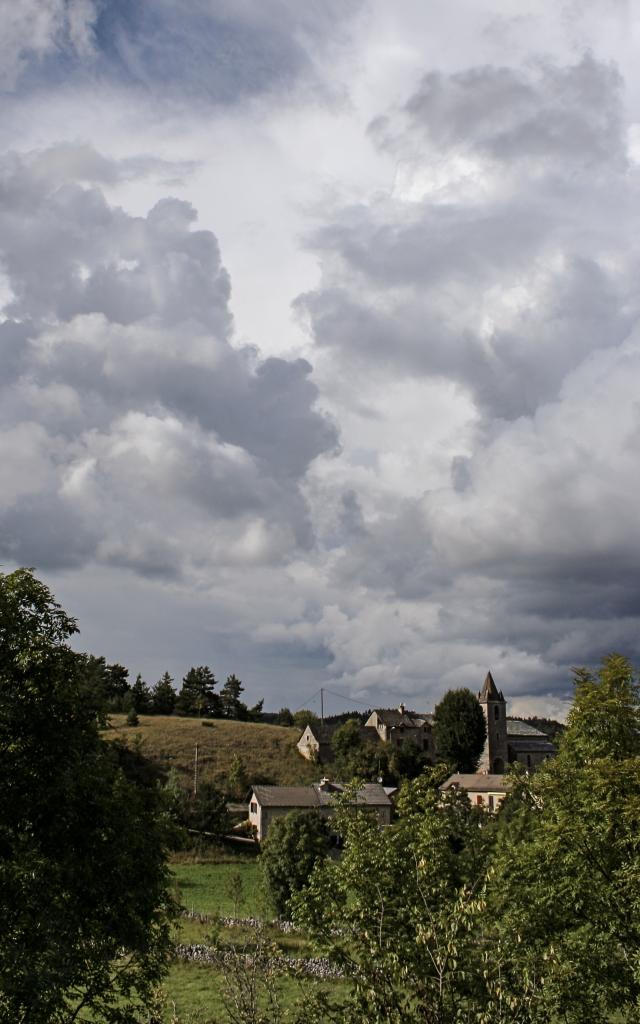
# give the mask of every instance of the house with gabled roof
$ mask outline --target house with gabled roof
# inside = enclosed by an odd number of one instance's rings
[[[477,696],[486,719],[487,739],[478,767],[478,774],[502,775],[511,763],[519,762],[528,770],[534,770],[545,760],[555,754],[555,747],[546,734],[528,723],[506,716],[507,703],[489,671]],[[437,763],[437,749],[433,732],[434,714],[427,712],[409,711],[402,702],[397,709],[375,709],[361,728],[361,738],[400,746],[407,739]],[[308,725],[298,743],[298,750],[309,759],[316,759],[320,764],[329,762],[334,759],[330,741],[340,723]]]
[[[273,820],[294,811],[316,811],[324,817],[329,817],[335,812],[335,799],[345,791],[345,785],[324,778],[320,782],[305,786],[289,786],[255,785],[251,788],[249,804],[249,820],[259,843],[263,841]],[[377,818],[381,826],[390,824],[394,804],[381,785],[377,783],[368,783],[361,786],[352,798],[354,808],[370,811]]]
[[[439,788],[442,793],[457,789],[465,791],[473,805],[489,811],[497,811],[513,785],[508,776],[500,774],[488,774],[476,773],[472,774],[456,773],[450,776]]]

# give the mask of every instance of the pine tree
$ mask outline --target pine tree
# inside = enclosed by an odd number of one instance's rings
[[[176,705],[177,696],[173,687],[173,679],[166,671],[161,678],[155,685],[152,692],[152,709],[153,713],[163,715],[169,715],[173,713]]]
[[[148,714],[151,706],[151,693],[149,688],[139,673],[131,690],[132,702],[132,709],[138,714]]]
[[[202,717],[215,717],[220,711],[220,697],[213,692],[216,682],[214,675],[208,666],[191,667],[184,678],[182,687],[176,703],[176,708],[180,714]]]
[[[240,680],[233,674],[228,676],[220,694],[220,699],[222,707],[222,713],[225,718],[237,720],[246,720],[248,714],[246,705],[240,699],[240,694],[243,692],[244,688]]]

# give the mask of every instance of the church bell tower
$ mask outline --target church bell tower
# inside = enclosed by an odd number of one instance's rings
[[[484,750],[481,756],[478,768],[478,773],[489,774],[503,774],[508,764],[507,731],[506,702],[502,693],[497,688],[489,670],[485,679],[482,689],[478,695],[478,699],[484,713],[487,731],[487,737]]]

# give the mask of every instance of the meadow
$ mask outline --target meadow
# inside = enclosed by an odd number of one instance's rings
[[[174,893],[185,911],[208,916],[209,920],[201,921],[185,916],[178,918],[175,943],[201,943],[207,945],[216,942],[228,948],[243,952],[253,949],[257,933],[250,927],[225,927],[217,921],[217,917],[258,918],[268,922],[273,915],[261,890],[259,868],[255,857],[213,848],[201,858],[182,855],[175,858],[171,866],[175,882]],[[173,962],[163,988],[165,1004],[163,1020],[168,1024],[222,1024],[229,1020],[225,1008],[225,1000],[229,992],[229,973],[208,965],[188,962]],[[342,982],[321,982],[307,977],[299,978],[283,974],[278,976],[277,987],[282,1007],[290,1007],[316,988],[336,994],[344,987]],[[287,934],[267,925],[264,936],[273,946],[276,953],[290,957],[311,956],[314,952],[305,937],[296,933]]]
[[[113,714],[103,735],[108,739],[118,739],[132,746],[137,746],[145,756],[169,769],[174,768],[184,781],[193,777],[196,744],[198,748],[198,771],[200,780],[223,784],[228,775],[235,757],[241,758],[249,782],[268,782],[281,785],[302,784],[317,780],[318,768],[301,757],[296,748],[301,729],[260,723],[249,723],[218,719],[202,719],[173,716],[140,716],[137,726],[127,726],[125,714]]]

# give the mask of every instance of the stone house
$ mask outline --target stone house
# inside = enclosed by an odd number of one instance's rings
[[[375,730],[375,735],[380,741],[389,743],[395,746],[400,746],[405,740],[409,740],[413,743],[422,751],[428,752],[435,760],[435,745],[432,733],[433,714],[408,711],[402,703],[397,709],[381,709],[373,711],[363,726],[365,730]]]
[[[334,798],[345,790],[343,785],[324,779],[319,782],[306,786],[286,786],[254,785],[251,790],[249,804],[249,819],[258,841],[263,841],[273,820],[296,810],[318,811],[322,816],[329,817],[334,813]],[[353,806],[362,809],[366,809],[376,816],[381,826],[390,824],[393,808],[392,802],[382,786],[376,783],[370,783],[362,786],[356,793]]]
[[[503,774],[511,763],[518,762],[529,770],[534,770],[547,758],[555,754],[555,746],[544,733],[527,723],[507,717],[507,703],[502,692],[498,690],[490,672],[488,672],[478,698],[484,714],[487,727],[487,738],[478,768],[478,773],[498,775]],[[427,752],[434,764],[437,760],[437,751],[433,731],[434,714],[409,711],[401,703],[398,709],[375,709],[361,728],[362,738],[400,746],[405,740],[409,740],[421,750]],[[315,759],[320,763],[327,763],[334,759],[330,740],[340,723],[307,726],[296,746],[301,754],[309,759]]]
[[[511,781],[503,775],[482,773],[468,774],[454,773],[439,788],[442,793],[452,789],[462,789],[467,793],[473,805],[482,807],[490,811],[496,811],[505,798],[511,787]]]

